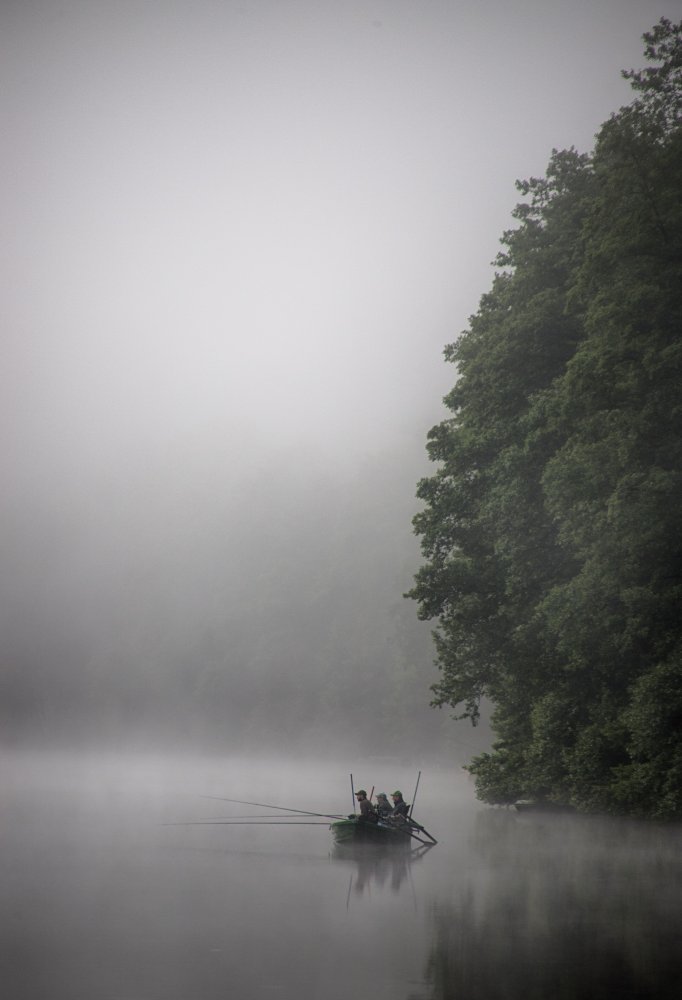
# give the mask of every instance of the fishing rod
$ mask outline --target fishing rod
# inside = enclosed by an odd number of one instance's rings
[[[408,817],[407,821],[410,827],[410,836],[421,843],[428,843],[422,840],[413,832],[415,829],[420,832],[423,836],[427,837],[428,841],[431,846],[437,843],[437,840],[422,826],[416,823],[415,821]]]
[[[424,828],[420,828],[422,833],[430,839],[425,840],[413,833],[410,834],[413,840],[414,840],[426,847],[432,847],[438,843],[436,839],[431,835]]]
[[[352,796],[353,812],[354,814],[356,809],[354,787],[353,778],[353,774],[350,772],[350,779]]]
[[[425,846],[433,846],[437,843],[436,839],[423,828],[414,823],[414,827],[413,827],[405,823],[406,828],[394,827],[395,832],[400,834],[406,838],[415,840],[418,843]],[[425,840],[415,832],[416,829],[429,840]]]
[[[408,818],[411,817],[413,811],[418,789],[421,776],[421,769],[418,773],[418,776],[414,794],[413,793],[412,802],[408,814]]]
[[[434,846],[438,841],[422,826],[412,819],[412,815],[422,772],[419,770],[411,805],[407,817],[407,821],[412,829],[410,834],[412,838],[427,846]],[[414,829],[418,830],[422,835],[428,838],[428,841],[424,841],[413,832]]]
[[[241,815],[237,815],[219,816],[201,817],[202,820],[236,820],[267,819],[283,819],[288,818],[293,819],[297,818],[297,814],[284,814],[284,816],[275,814],[247,814]]]
[[[346,818],[338,814],[323,814],[315,812],[295,809],[292,807],[285,807],[269,804],[259,803],[222,797],[205,795],[199,797],[214,800],[249,805],[264,808],[270,808],[278,811],[289,812],[302,815],[334,819],[343,819]]]
[[[288,822],[284,820],[276,821],[267,820],[261,821],[227,820],[217,820],[215,821],[197,821],[175,822],[163,823],[162,826],[179,826],[202,825],[247,825],[251,826],[268,825],[281,825],[285,826],[302,825],[318,825],[329,826],[328,823],[313,821],[304,821],[296,820]]]

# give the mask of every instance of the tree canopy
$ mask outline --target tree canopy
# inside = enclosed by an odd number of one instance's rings
[[[439,469],[417,486],[424,508],[414,520],[425,558],[410,594],[418,603],[420,618],[437,620],[435,639],[440,676],[433,700],[476,722],[481,698],[493,701],[496,744],[469,765],[482,800],[500,804],[528,797],[594,810],[662,818],[682,817],[682,542],[680,532],[682,506],[682,25],[663,19],[644,37],[649,68],[626,72],[636,96],[601,127],[591,154],[553,150],[545,177],[517,183],[524,200],[513,213],[518,225],[504,234],[493,283],[465,331],[444,353],[457,369],[457,381],[445,401],[452,415],[429,432],[428,453]]]

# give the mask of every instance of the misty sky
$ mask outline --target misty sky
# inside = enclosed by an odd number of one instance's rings
[[[255,497],[262,513],[292,481],[304,483],[316,475],[348,482],[388,455],[402,473],[409,508],[428,428],[444,416],[440,401],[455,373],[442,361],[442,348],[462,330],[492,278],[491,263],[517,197],[514,180],[544,172],[552,147],[590,150],[596,129],[631,93],[619,70],[643,65],[641,34],[663,15],[678,18],[679,3],[621,0],[191,0],[3,0],[0,17],[3,135],[2,367],[0,445],[3,473],[1,506],[4,577],[0,593],[19,614],[42,586],[48,602],[68,580],[84,593],[94,564],[135,558],[150,535],[158,549],[201,531],[239,536]]]

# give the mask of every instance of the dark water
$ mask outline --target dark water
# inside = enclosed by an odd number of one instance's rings
[[[0,983],[7,1000],[241,1000],[361,997],[400,1000],[552,1000],[556,998],[678,998],[682,985],[682,896],[679,829],[580,817],[531,816],[479,806],[462,772],[424,771],[419,791],[417,815],[440,842],[421,857],[371,852],[335,857],[326,826],[164,826],[170,822],[257,812],[199,797],[224,795],[325,812],[350,812],[349,766],[197,760],[45,756],[6,757],[2,765]],[[417,773],[368,761],[352,763],[356,782],[390,792],[399,783],[409,800]]]

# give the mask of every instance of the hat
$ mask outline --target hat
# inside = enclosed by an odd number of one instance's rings
[[[391,793],[393,798],[394,797],[402,797],[402,792],[398,790]]]
[[[380,799],[386,799],[387,797],[386,793],[382,793],[377,793],[377,798]]]
[[[355,793],[356,797],[362,795],[366,796],[367,794],[365,790],[364,789],[360,789]]]

